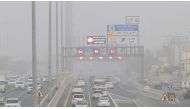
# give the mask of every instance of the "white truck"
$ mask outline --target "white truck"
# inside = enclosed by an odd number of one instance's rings
[[[0,92],[5,92],[5,75],[1,73],[0,74]]]

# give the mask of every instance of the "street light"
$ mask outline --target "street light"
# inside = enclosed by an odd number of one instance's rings
[[[89,57],[89,60],[93,60],[93,57]]]
[[[118,59],[121,60],[123,59],[122,56],[118,56]]]
[[[102,56],[98,58],[101,60],[104,58]]]
[[[85,58],[83,57],[79,57],[80,60],[83,60]]]
[[[109,56],[109,59],[113,59],[113,57],[111,56]]]

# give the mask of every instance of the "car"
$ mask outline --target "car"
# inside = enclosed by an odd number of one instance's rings
[[[73,88],[72,90],[72,94],[82,94],[83,93],[83,89],[81,88]]]
[[[113,83],[111,82],[106,82],[106,87],[109,89],[113,89],[114,87]]]
[[[7,98],[6,102],[5,103],[5,107],[21,107],[21,102],[17,99],[19,98]]]
[[[94,90],[93,95],[92,93],[92,98],[93,100],[98,98],[102,96],[103,92],[102,94],[102,90]]]
[[[74,94],[72,98],[72,106],[74,106],[77,101],[81,100],[85,100],[85,95],[83,94]]]
[[[107,87],[104,85],[102,85],[97,89],[102,91],[102,96],[107,96],[108,94]]]
[[[27,93],[31,93],[33,89],[32,83],[30,84],[28,84],[27,87]]]
[[[31,83],[27,85],[27,92],[28,94],[32,92],[33,88],[33,84]],[[42,87],[40,83],[38,83],[37,90],[40,90]]]
[[[0,95],[0,105],[4,105],[5,98],[4,97],[1,93]]]
[[[77,103],[76,101],[74,106],[77,107],[88,107],[88,102],[85,100],[78,100]]]
[[[42,87],[43,86],[39,83],[37,83],[37,88],[39,91]]]
[[[77,83],[79,86],[85,86],[85,81],[83,80],[78,80]]]
[[[121,81],[119,77],[114,77],[112,80],[113,84],[116,85],[120,83]]]
[[[8,81],[8,85],[15,86],[16,82],[16,80],[15,79],[11,79]]]
[[[97,105],[102,107],[105,106],[106,107],[110,106],[110,101],[108,97],[107,96],[103,96],[99,98]]]
[[[15,85],[15,88],[20,88],[24,89],[25,87],[25,83],[22,81],[17,81]]]

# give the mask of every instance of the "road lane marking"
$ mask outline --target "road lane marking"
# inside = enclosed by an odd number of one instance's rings
[[[138,102],[137,104],[137,102],[134,98],[133,101],[138,107],[147,107],[142,103]]]
[[[64,103],[64,107],[67,107],[68,101],[71,94],[72,86],[71,86],[69,90],[69,93],[67,97],[65,102]],[[71,83],[71,85],[72,85],[72,84]]]
[[[109,94],[114,95],[124,99],[125,100],[129,101],[132,100],[126,97],[121,96],[116,94],[111,93]]]
[[[114,105],[114,107],[119,107],[117,103],[115,101],[110,94],[109,92],[108,95],[113,103]]]

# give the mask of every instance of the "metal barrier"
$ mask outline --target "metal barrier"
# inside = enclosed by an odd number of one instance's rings
[[[58,103],[62,96],[61,96],[65,89],[72,80],[73,79],[69,79],[74,75],[68,75],[70,76],[63,80],[63,81],[60,87],[57,91],[53,98],[51,100],[48,105],[48,107],[56,107]]]

